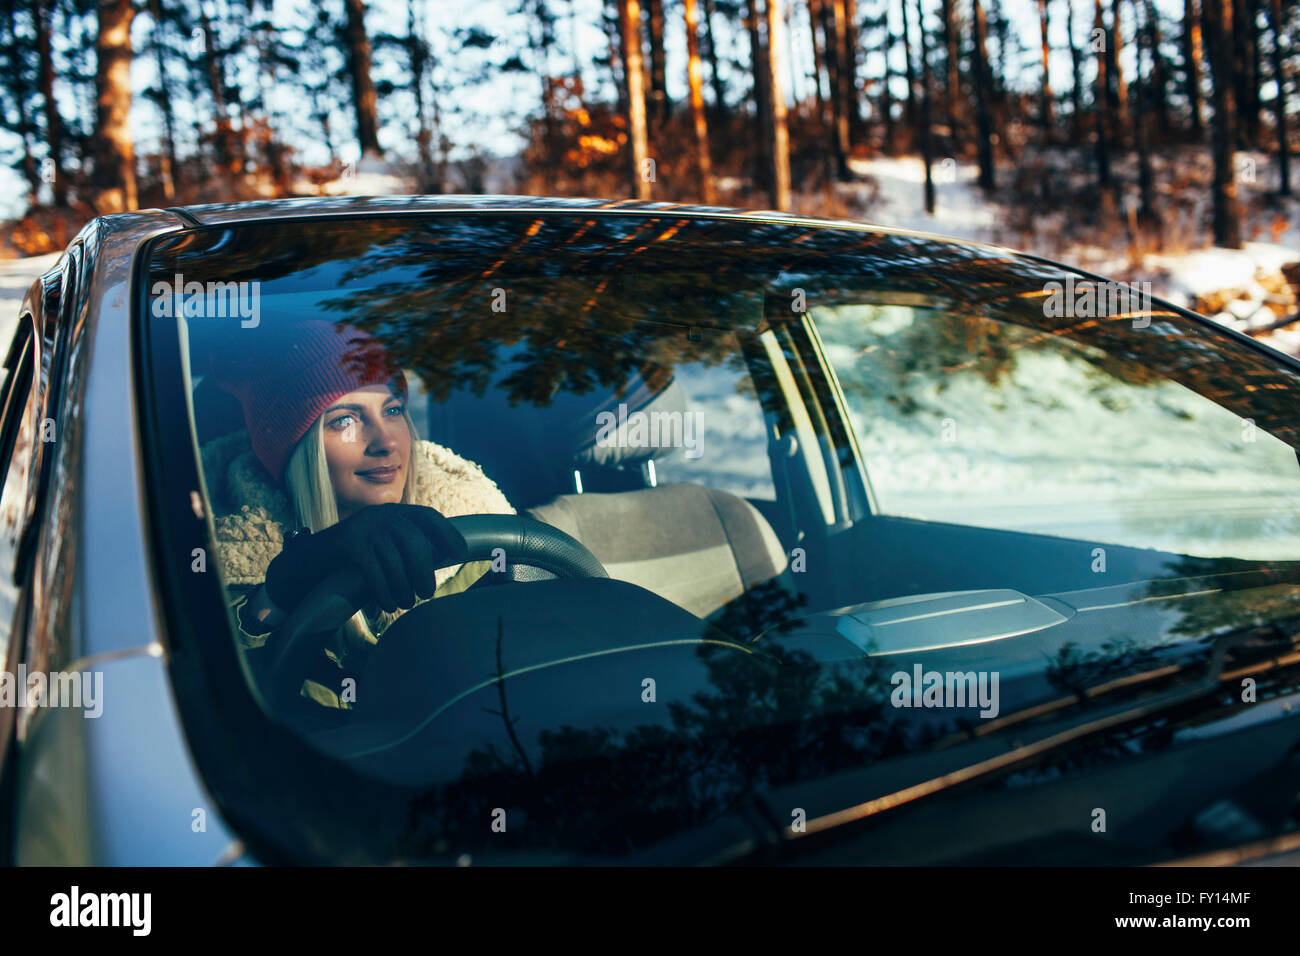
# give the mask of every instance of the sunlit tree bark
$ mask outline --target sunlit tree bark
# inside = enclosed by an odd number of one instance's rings
[[[1204,125],[1202,115],[1200,83],[1203,72],[1203,62],[1200,0],[1184,0],[1183,43],[1184,71],[1184,90],[1189,102],[1191,128],[1198,138],[1203,132]]]
[[[96,126],[92,184],[96,212],[104,214],[133,210],[138,206],[133,142],[129,121],[131,99],[130,70],[131,62],[130,29],[135,13],[131,0],[101,0],[97,10]]]
[[[788,211],[791,207],[791,189],[786,105],[782,79],[782,53],[784,30],[783,0],[766,0],[767,13],[768,65],[770,73],[769,88],[770,93],[772,142],[770,152],[772,167],[770,175],[772,204],[777,210]]]
[[[709,206],[715,203],[707,122],[703,93],[702,67],[699,50],[697,0],[684,0],[687,40],[689,91],[696,143],[697,165],[701,185],[700,194],[702,201]]]
[[[619,0],[624,53],[624,72],[627,91],[629,136],[631,144],[633,195],[640,200],[649,200],[651,196],[651,182],[649,172],[643,63],[640,27],[640,0]]]
[[[377,98],[371,74],[372,66],[371,46],[364,22],[366,7],[364,0],[345,0],[347,19],[346,26],[348,71],[352,86],[354,111],[357,127],[358,144],[363,154],[381,155],[381,151],[378,139]]]

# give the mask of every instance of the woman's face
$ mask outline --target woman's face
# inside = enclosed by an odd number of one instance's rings
[[[412,438],[405,417],[403,399],[388,385],[378,384],[364,387],[341,397],[323,414],[322,429],[326,462],[337,501],[340,521],[368,505],[401,502],[407,475]]]

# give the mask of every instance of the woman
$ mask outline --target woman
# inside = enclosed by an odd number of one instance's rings
[[[217,369],[218,384],[238,398],[247,428],[204,445],[203,460],[223,574],[243,647],[253,650],[274,643],[276,629],[309,591],[332,572],[346,567],[362,576],[371,602],[326,641],[325,654],[303,685],[303,695],[324,706],[348,709],[349,698],[337,692],[359,649],[374,642],[402,612],[420,601],[465,589],[488,570],[486,561],[434,570],[456,539],[445,518],[476,513],[515,514],[511,505],[478,465],[419,437],[405,407],[407,388],[404,373],[390,366],[383,346],[361,331],[314,320],[293,328],[293,340],[273,354],[274,366],[224,379]],[[264,654],[249,654],[250,666],[258,672]]]

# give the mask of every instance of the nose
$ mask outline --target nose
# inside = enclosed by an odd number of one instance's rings
[[[382,419],[372,419],[366,426],[366,454],[377,456],[392,454],[398,448],[398,439],[395,430]]]

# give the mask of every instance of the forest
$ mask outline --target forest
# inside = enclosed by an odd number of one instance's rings
[[[1276,240],[1297,226],[1293,164],[1298,0],[618,0],[503,0],[490,16],[472,17],[448,0],[326,0],[320,5],[249,0],[6,0],[0,22],[0,152],[25,194],[8,236],[10,255],[58,250],[88,217],[131,209],[353,191],[578,195],[871,216],[872,162],[894,156],[914,159],[917,201],[931,215],[939,188],[969,166],[978,201],[999,201],[998,215],[1024,248],[1038,246],[1033,225],[1057,213],[1070,236],[1088,235],[1098,245],[1148,251],[1207,243],[1235,250],[1263,226]],[[479,139],[485,95],[508,101],[517,150],[506,156]]]

